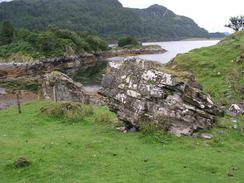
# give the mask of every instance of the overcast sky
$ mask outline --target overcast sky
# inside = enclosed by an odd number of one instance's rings
[[[206,29],[211,32],[215,32],[220,31],[222,32],[231,30],[223,26],[227,23],[230,16],[244,15],[244,0],[118,0],[126,7],[141,8],[145,8],[153,4],[159,4],[164,6],[173,11],[177,14],[187,16],[193,19],[200,26]],[[6,0],[0,0],[0,1],[8,1]]]
[[[206,29],[211,32],[215,32],[219,31],[226,32],[231,30],[223,26],[227,23],[230,16],[244,15],[244,0],[119,0],[123,5],[127,7],[140,8],[145,8],[153,4],[159,4],[164,6],[173,11],[177,14],[187,16],[193,19],[200,26]]]

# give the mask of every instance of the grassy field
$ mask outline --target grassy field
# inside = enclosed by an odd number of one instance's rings
[[[16,106],[0,112],[0,183],[26,183],[30,182],[35,183],[58,183],[62,182],[73,183],[91,183],[95,182],[100,183],[106,182],[117,183],[158,183],[242,183],[244,179],[244,136],[242,131],[233,129],[216,127],[210,132],[216,136],[213,140],[207,141],[202,139],[186,137],[180,138],[162,134],[158,136],[141,132],[124,134],[116,131],[111,127],[111,121],[115,117],[104,108],[95,108],[92,115],[87,115],[75,122],[65,122],[61,119],[45,116],[40,113],[40,108],[47,105],[52,105],[47,101],[37,101],[23,106],[23,114],[17,114]],[[24,168],[15,168],[14,163],[19,157],[24,157],[31,161],[31,165]],[[222,123],[229,123],[229,119],[222,119]],[[106,119],[110,119],[110,123],[106,123]],[[160,136],[160,140],[155,138]]]
[[[227,117],[218,119],[213,128],[202,133],[212,133],[215,137],[211,140],[188,137],[177,137],[149,128],[145,128],[140,132],[125,134],[114,130],[115,116],[111,113],[106,108],[60,104],[56,105],[49,101],[37,101],[24,105],[22,114],[18,114],[16,107],[0,111],[0,183],[58,183],[62,182],[75,183],[156,183],[244,183],[244,116],[239,116],[236,122]],[[196,49],[186,54],[177,56],[174,61],[166,66],[169,70],[173,68],[177,71],[190,71],[196,75],[197,79],[218,104],[226,105],[243,100],[242,86],[244,86],[243,72],[244,68],[244,30],[226,38],[218,45],[201,49]],[[31,162],[30,166],[22,168],[16,168],[13,163],[22,156]],[[234,130],[234,126],[239,127]]]
[[[197,79],[203,86],[205,91],[210,94],[217,103],[221,105],[228,105],[244,100],[244,97],[242,89],[244,86],[244,31],[241,31],[227,37],[219,44],[214,46],[203,48],[193,50],[185,54],[180,55],[176,57],[173,61],[169,63],[166,67],[170,69],[174,68],[174,70],[179,71],[186,71],[191,72],[195,75]]]

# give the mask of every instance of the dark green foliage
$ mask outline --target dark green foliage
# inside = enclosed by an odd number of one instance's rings
[[[139,46],[140,45],[138,41],[135,37],[131,36],[126,36],[128,37],[124,37],[120,39],[119,38],[118,45],[119,47],[132,46]]]
[[[75,32],[67,30],[63,30],[56,27],[49,27],[47,31],[41,32],[32,32],[25,29],[21,29],[17,31],[13,31],[17,33],[16,34],[15,39],[7,44],[0,46],[0,59],[6,61],[10,60],[12,61],[16,60],[21,61],[27,61],[32,60],[38,58],[43,58],[60,56],[75,55],[83,54],[85,52],[95,52],[102,51],[107,49],[107,43],[103,40],[97,36],[90,34],[86,32]],[[3,39],[6,38],[1,34],[0,38]]]
[[[192,19],[182,16],[177,15],[163,6],[155,5],[145,9],[141,9],[123,8],[121,4],[118,0],[56,0],[17,0],[19,1],[4,2],[0,4],[0,23],[7,19],[11,21],[17,28],[27,28],[31,30],[45,30],[50,25],[55,25],[62,28],[77,31],[85,30],[91,33],[95,33],[108,39],[115,41],[119,37],[129,35],[137,36],[141,40],[176,40],[194,37],[208,37],[209,35],[207,31],[199,27]]]
[[[107,49],[107,45],[105,41],[98,37],[93,35],[89,35],[88,37],[87,35],[86,42],[90,45],[90,49],[96,52],[102,51]]]
[[[3,23],[2,28],[0,34],[0,45],[5,45],[9,44],[13,42],[15,37],[15,30],[13,26],[12,26],[10,22],[6,21],[4,22]]]

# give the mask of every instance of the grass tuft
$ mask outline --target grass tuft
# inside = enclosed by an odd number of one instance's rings
[[[171,141],[173,137],[170,134],[163,130],[159,130],[154,123],[150,122],[151,123],[146,122],[140,127],[141,133],[141,138],[142,138],[148,143],[156,143],[167,144]]]
[[[97,109],[94,116],[95,123],[106,125],[108,125],[112,127],[115,127],[117,119],[116,121],[116,117],[115,114],[111,113],[108,109],[104,107],[104,108]]]
[[[94,114],[94,110],[92,106],[88,105],[84,105],[79,103],[69,102],[59,102],[57,103],[53,103],[43,107],[39,110],[41,110],[41,114],[43,114],[47,116],[52,118],[56,118],[68,123],[80,122],[81,121],[86,117]]]

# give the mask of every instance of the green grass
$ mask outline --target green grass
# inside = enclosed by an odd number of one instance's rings
[[[173,65],[174,70],[179,71],[189,71],[193,73],[196,77],[199,82],[203,85],[205,91],[209,93],[214,100],[221,105],[228,105],[239,101],[244,99],[243,92],[242,94],[241,89],[244,85],[244,76],[243,72],[244,68],[244,31],[242,31],[225,38],[220,44],[206,48],[196,49],[185,54],[177,56],[173,61],[169,63],[166,67],[170,69]]]
[[[82,121],[87,117],[93,115],[94,115],[94,108],[90,105],[85,105],[78,103],[62,102],[58,102],[54,104],[52,104],[52,103],[41,108],[41,115],[42,113],[44,117],[45,116],[56,119],[62,120],[66,123],[73,123]]]
[[[26,183],[30,182],[45,183],[75,182],[90,183],[96,182],[127,183],[145,183],[149,182],[158,183],[231,183],[241,183],[244,179],[244,134],[239,130],[228,129],[223,128],[224,135],[217,134],[218,128],[213,129],[212,132],[215,136],[214,140],[208,141],[187,137],[180,138],[168,135],[160,138],[168,138],[163,143],[149,139],[150,131],[124,134],[116,131],[112,129],[106,119],[114,119],[114,115],[108,112],[106,108],[94,108],[94,115],[88,115],[78,122],[65,124],[62,119],[47,117],[40,113],[40,108],[51,104],[47,101],[37,101],[23,106],[23,114],[18,114],[16,107],[0,111],[0,142],[1,146],[0,151],[0,182],[7,183]],[[26,157],[32,164],[28,167],[20,169],[16,169],[13,164],[19,157]],[[233,174],[233,177],[226,175],[229,173]]]

